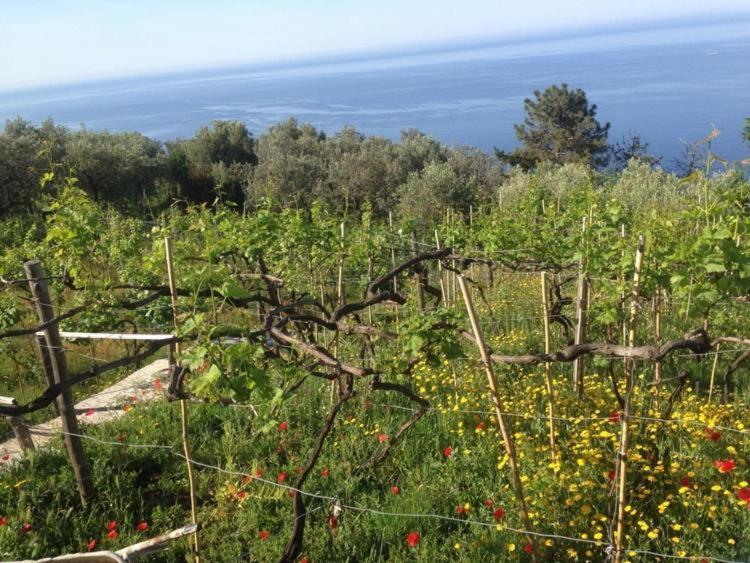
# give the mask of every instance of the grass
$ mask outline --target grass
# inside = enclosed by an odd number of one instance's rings
[[[337,497],[346,507],[332,527],[332,502],[325,498],[305,498],[308,514],[303,556],[310,561],[431,561],[528,560],[525,537],[509,529],[520,527],[502,443],[491,416],[484,373],[475,359],[461,359],[435,368],[420,363],[407,381],[434,406],[381,465],[354,477],[354,469],[382,447],[408,417],[413,404],[394,394],[370,390],[360,381],[357,395],[345,405],[304,491],[325,497]],[[119,420],[85,428],[87,454],[92,463],[97,495],[92,507],[82,510],[60,441],[0,471],[0,516],[9,520],[0,530],[0,559],[38,557],[84,550],[92,539],[99,549],[116,549],[190,522],[185,463],[173,452],[181,452],[178,404],[139,404]],[[715,556],[739,561],[750,559],[750,510],[737,496],[750,480],[750,388],[740,380],[732,405],[707,404],[705,390],[711,363],[678,358],[665,362],[665,376],[688,367],[691,381],[668,423],[638,418],[633,426],[626,542],[629,561],[654,561],[645,551],[688,557]],[[281,480],[289,485],[309,454],[330,405],[329,385],[311,378],[273,414],[268,403],[255,404],[259,417],[250,409],[201,404],[190,405],[191,444],[195,461],[215,467],[196,467],[201,543],[204,561],[276,561],[291,533],[292,509],[287,489],[273,485]],[[536,550],[544,561],[603,561],[614,504],[610,475],[619,438],[619,425],[609,419],[618,408],[602,366],[587,363],[586,396],[580,400],[570,392],[570,365],[555,365],[554,372],[559,457],[554,463],[549,446],[543,368],[498,368],[498,377],[512,427],[532,523],[538,531],[581,540],[539,539]],[[500,285],[493,298],[498,302],[526,297],[527,307],[510,305],[506,319],[485,327],[492,347],[507,352],[540,348],[540,326],[534,326],[535,304],[529,297],[534,287]],[[654,374],[639,363],[634,411],[644,417],[657,417],[673,384],[667,382],[659,398],[647,384]],[[189,542],[183,539],[148,561],[182,561],[190,557]],[[721,473],[713,463],[731,458],[736,466],[731,472]],[[109,521],[117,521],[118,538],[107,539]],[[413,532],[419,533],[419,545],[411,548],[406,539]],[[664,332],[678,334],[684,329],[676,322]],[[142,521],[150,526],[146,534],[135,528]],[[26,534],[20,530],[25,522],[32,526]],[[492,516],[499,508],[505,512],[502,518]]]

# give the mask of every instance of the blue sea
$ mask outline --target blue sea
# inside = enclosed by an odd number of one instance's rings
[[[599,119],[611,123],[611,141],[635,131],[650,144],[651,153],[663,156],[667,168],[682,153],[684,142],[704,138],[714,126],[722,133],[714,143],[715,152],[732,161],[750,156],[750,149],[740,140],[744,119],[750,115],[750,20],[708,24],[449,45],[407,52],[384,52],[325,58],[306,57],[296,61],[273,62],[0,91],[0,120],[19,116],[37,123],[50,116],[59,125],[116,131],[136,130],[160,140],[191,136],[198,127],[216,119],[242,119],[257,136],[273,123],[294,116],[331,134],[350,124],[365,133],[398,139],[402,129],[417,128],[448,144],[474,145],[491,152],[493,146],[509,149],[516,146],[513,124],[524,119],[523,99],[550,85],[563,82],[586,91],[590,102],[597,104]]]

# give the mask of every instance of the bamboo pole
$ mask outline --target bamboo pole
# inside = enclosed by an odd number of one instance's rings
[[[339,260],[338,279],[337,288],[338,306],[341,307],[344,303],[344,263],[345,241],[344,243],[345,235],[345,226],[344,222],[340,222],[340,245]]]
[[[574,337],[574,344],[579,345],[583,343],[586,337],[586,315],[588,307],[588,282],[585,275],[585,260],[582,256],[579,262],[579,271],[576,298],[576,312],[577,322]],[[573,384],[574,390],[579,398],[583,396],[584,384],[584,371],[585,363],[583,358],[579,357],[574,360],[573,365]],[[582,233],[585,234],[586,229],[587,217],[584,216],[582,224]]]
[[[195,483],[191,459],[189,439],[187,399],[180,399],[181,425],[181,433],[184,457],[185,457],[188,477],[191,511],[191,518],[192,524],[198,524],[197,513],[197,502],[195,490]],[[171,237],[165,237],[166,262],[174,326],[176,331],[178,328],[178,318],[176,286],[173,257]],[[195,563],[200,563],[200,551],[198,535],[198,529],[196,528],[193,536],[194,558]],[[178,356],[180,352],[180,342],[174,344],[174,351]]]
[[[507,427],[503,412],[504,408],[497,386],[497,382],[478,322],[472,300],[463,275],[457,275],[458,281],[467,311],[481,359],[488,381],[490,395],[494,408],[497,424],[502,435],[512,479],[520,517],[526,532],[534,532],[528,514],[518,467],[518,463],[513,438]],[[531,533],[526,533],[526,536],[533,549],[534,545],[534,539]],[[532,551],[532,560],[537,561],[535,551]]]
[[[552,364],[549,362],[545,362],[545,379],[548,395],[549,438],[550,442],[552,461],[556,461],[556,444],[554,420],[554,392],[552,382]],[[549,317],[549,310],[547,292],[547,286],[546,271],[541,272],[541,286],[542,298],[543,320],[545,340],[545,354],[551,353],[551,341]]]
[[[74,474],[82,506],[87,506],[95,495],[90,467],[87,461],[75,412],[75,403],[72,391],[69,387],[56,398],[57,410],[60,416],[65,445]],[[57,324],[51,324],[37,341],[47,380],[59,384],[65,382],[68,376],[67,362]],[[50,322],[55,317],[44,270],[40,262],[32,259],[24,264],[25,271],[34,300],[39,320],[42,324]]]
[[[627,457],[629,445],[629,425],[631,413],[632,397],[634,382],[634,361],[631,359],[626,362],[626,384],[625,403],[621,419],[621,435],[620,448],[618,453],[616,475],[619,475],[617,503],[617,526],[615,536],[615,563],[621,563],[624,549],[625,517],[627,475]],[[641,234],[638,240],[636,255],[629,323],[628,344],[631,348],[635,346],[635,338],[638,306],[637,301],[640,294],[641,273],[644,251],[644,238]]]
[[[417,271],[414,275],[415,282],[417,295],[418,305],[420,311],[424,311],[425,307],[423,290],[421,280],[422,274]],[[411,245],[412,257],[416,257],[418,253],[415,231],[413,229],[411,232]],[[416,267],[420,268],[423,266],[419,265]]]
[[[440,284],[442,300],[444,305],[448,307],[448,296],[446,291],[446,287],[442,265],[442,261],[438,261],[438,268]],[[434,233],[437,251],[442,249],[441,244],[439,238],[438,230],[435,229]]]
[[[654,318],[655,340],[655,345],[660,346],[661,344],[661,302],[660,289],[657,287],[654,298]],[[662,365],[661,361],[656,361],[654,368],[654,382],[656,395],[655,396],[655,403],[658,407],[660,397],[662,373]]]
[[[389,226],[389,232],[391,235],[391,266],[395,271],[396,265],[396,260],[395,249],[393,246],[393,226],[392,213],[390,210],[388,214]],[[394,294],[398,292],[397,276],[393,276],[393,288]]]
[[[719,355],[721,345],[721,341],[716,344],[716,349],[713,362],[712,363],[712,368],[710,378],[708,399],[708,403],[711,403],[714,385],[715,379],[715,375],[717,367]]]

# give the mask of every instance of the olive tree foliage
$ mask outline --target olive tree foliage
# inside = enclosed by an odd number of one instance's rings
[[[459,146],[448,149],[447,163],[472,196],[471,204],[482,204],[491,202],[494,198],[498,187],[506,177],[497,161],[485,152],[475,147],[467,146]]]
[[[429,232],[430,228],[439,221],[447,208],[466,211],[474,198],[471,187],[465,182],[461,180],[449,164],[442,162],[433,162],[426,165],[422,171],[414,171],[410,173],[404,185],[401,186],[398,213],[404,223],[422,232]]]
[[[258,162],[255,139],[242,121],[212,121],[210,127],[201,127],[193,138],[167,143],[169,168],[172,179],[178,183],[184,196],[188,201],[210,203],[217,199],[242,205],[246,188],[252,175],[252,169]]]
[[[255,205],[266,199],[283,208],[293,208],[308,209],[321,191],[326,180],[327,170],[323,145],[325,135],[319,132],[310,124],[299,125],[296,119],[292,118],[271,127],[259,138],[257,146],[258,164],[255,168],[246,189],[248,204]]]
[[[64,161],[74,176],[78,178],[80,186],[91,195],[94,201],[110,203],[126,208],[139,203],[143,205],[146,197],[153,195],[157,179],[162,176],[165,156],[161,143],[136,132],[113,133],[106,131],[92,131],[83,129],[69,135],[66,141]]]
[[[495,153],[500,162],[513,166],[519,166],[526,170],[534,168],[541,162],[551,162],[558,165],[576,162],[589,164],[597,168],[607,165],[609,149],[607,139],[610,123],[602,125],[596,118],[597,106],[589,103],[585,92],[580,89],[570,89],[567,84],[549,86],[544,92],[535,91],[533,99],[527,98],[524,103],[526,114],[523,123],[514,125],[516,136],[522,146],[509,153],[496,148]]]
[[[24,211],[32,212],[34,203],[40,193],[40,178],[45,172],[49,171],[53,163],[61,162],[65,149],[65,142],[68,132],[64,127],[55,126],[50,119],[37,126],[20,118],[7,121],[0,135],[0,215]]]
[[[344,128],[338,134],[326,140],[327,181],[321,197],[331,209],[340,209],[345,214],[353,213],[358,215],[367,207],[375,214],[381,216],[387,215],[388,211],[394,209],[398,201],[398,186],[405,181],[407,173],[399,163],[399,147],[386,138],[374,136],[367,137],[352,128]]]
[[[742,137],[743,135],[743,139],[750,147],[750,117],[749,117],[745,119],[745,128],[744,126]]]

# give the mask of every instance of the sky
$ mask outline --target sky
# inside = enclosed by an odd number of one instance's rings
[[[0,89],[90,79],[274,59],[287,59],[312,55],[424,46],[451,41],[498,39],[618,25],[644,26],[654,22],[718,16],[735,13],[750,13],[749,0],[533,0],[529,2],[507,0],[147,0],[0,0]]]

